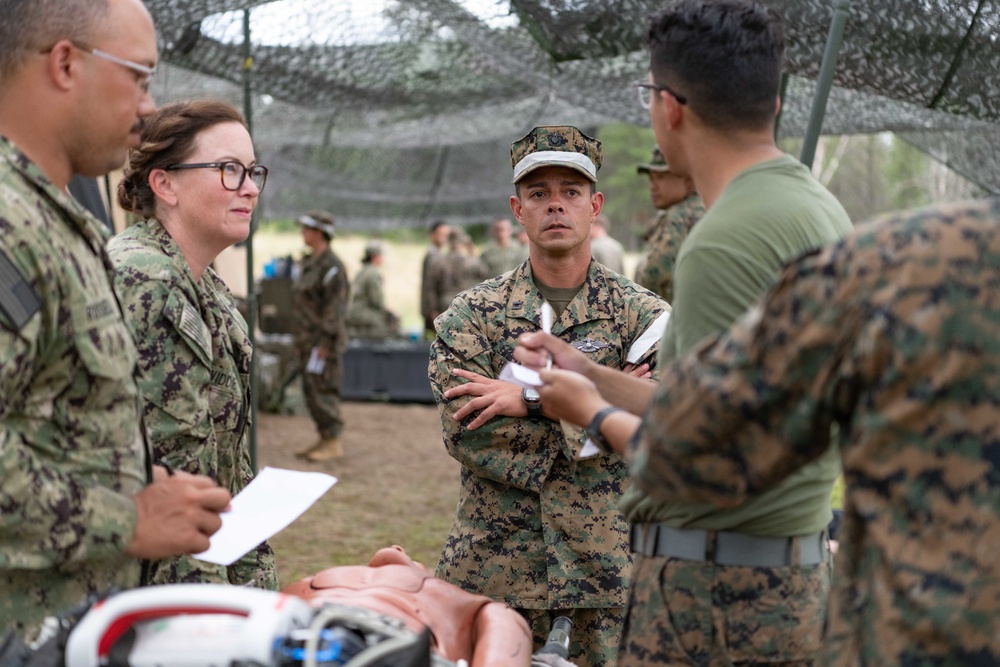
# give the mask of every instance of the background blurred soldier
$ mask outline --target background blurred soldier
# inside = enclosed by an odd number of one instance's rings
[[[486,269],[484,264],[476,254],[475,246],[467,233],[461,229],[454,228],[450,231],[448,239],[448,252],[438,257],[430,270],[430,278],[435,296],[438,300],[438,308],[442,313],[448,308],[456,295],[481,282],[486,276]]]
[[[497,276],[518,266],[527,258],[527,248],[522,247],[513,239],[511,220],[502,218],[495,221],[491,228],[493,240],[481,253],[480,258],[485,266],[485,277]]]
[[[435,292],[433,284],[430,277],[432,268],[442,253],[450,232],[450,227],[443,221],[433,222],[429,229],[431,244],[427,250],[422,264],[421,283],[421,302],[420,309],[424,322],[424,329],[433,339],[434,331],[434,319],[444,310],[439,308],[440,299]]]
[[[591,252],[594,259],[608,268],[617,273],[624,275],[624,250],[621,243],[609,235],[611,221],[604,213],[596,217],[591,229]]]
[[[168,477],[161,467],[150,468],[150,453],[141,428],[139,394],[133,375],[138,355],[107,275],[106,229],[65,191],[72,173],[94,178],[122,165],[129,148],[138,144],[142,119],[156,111],[147,89],[157,62],[156,33],[149,13],[138,0],[0,0],[0,391],[0,626],[33,641],[45,616],[79,604],[88,594],[140,585],[141,560],[201,552],[209,547],[209,536],[221,526],[219,515],[231,498],[209,478],[181,473]]]
[[[376,241],[371,241],[366,245],[362,262],[362,268],[355,279],[349,306],[347,323],[350,336],[359,339],[382,340],[399,336],[399,318],[385,307],[382,277],[380,271],[383,261],[382,245]]]
[[[331,248],[331,240],[335,235],[334,216],[326,211],[314,210],[298,218],[304,241],[312,253],[302,260],[299,277],[293,288],[294,327],[295,347],[299,358],[305,401],[319,432],[319,440],[296,455],[314,461],[322,461],[340,457],[343,453],[339,438],[344,426],[341,410],[340,390],[342,371],[342,357],[348,341],[346,323],[349,293],[349,281],[343,263]]]
[[[585,440],[582,432],[549,418],[535,393],[496,378],[511,357],[518,334],[540,330],[544,301],[554,308],[552,334],[575,346],[596,362],[618,370],[627,367],[626,357],[635,342],[655,322],[667,304],[591,259],[589,228],[603,206],[603,195],[596,191],[596,174],[602,158],[600,143],[571,126],[538,127],[510,147],[516,194],[510,198],[511,210],[530,238],[530,260],[518,269],[466,290],[438,320],[438,337],[432,347],[429,374],[441,415],[445,443],[450,454],[462,464],[462,488],[454,522],[439,564],[438,575],[467,590],[509,603],[525,616],[532,627],[536,649],[543,645],[554,614],[573,615],[571,660],[583,667],[612,663],[621,629],[631,567],[626,524],[616,508],[627,472],[619,455],[605,453],[578,459]],[[637,363],[653,361],[656,337],[638,355]]]
[[[637,172],[648,174],[651,200],[658,212],[646,236],[646,254],[636,267],[635,281],[658,294],[668,302],[673,303],[673,287],[672,276],[677,257],[683,242],[694,225],[705,214],[705,208],[700,196],[695,192],[693,180],[688,176],[682,176],[671,171],[658,147],[653,147],[651,163],[638,165]]]

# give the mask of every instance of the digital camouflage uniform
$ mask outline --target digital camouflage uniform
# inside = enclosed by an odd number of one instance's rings
[[[111,240],[107,249],[115,268],[114,285],[139,352],[139,383],[143,398],[145,422],[150,434],[156,462],[165,462],[175,469],[209,476],[234,496],[252,480],[247,435],[250,414],[248,377],[252,350],[244,319],[239,313],[228,289],[210,266],[196,282],[178,245],[156,219],[137,223]],[[151,563],[151,583],[197,582],[247,584],[276,590],[277,581],[272,550],[265,542],[228,568],[183,556]]]
[[[844,527],[835,565],[826,639],[827,662],[837,665],[1000,665],[1000,559],[1000,475],[1000,336],[1000,199],[900,214],[864,227],[848,240],[788,266],[777,285],[728,334],[664,370],[646,423],[638,456],[646,465],[637,483],[659,498],[734,503],[773,484],[828,448],[831,422],[841,424],[843,465],[847,484]]]
[[[293,288],[294,332],[295,347],[298,354],[306,404],[322,438],[338,437],[343,429],[340,394],[342,370],[341,360],[348,341],[346,321],[350,285],[344,265],[338,256],[328,247],[321,253],[304,258],[301,263],[300,275]],[[321,375],[312,373],[305,370],[314,347],[321,347],[328,352]]]
[[[351,295],[347,324],[351,338],[370,339],[385,339],[398,334],[398,322],[395,316],[385,307],[381,275],[377,268],[370,264],[365,264],[356,277]]]
[[[647,253],[636,268],[636,282],[659,295],[669,303],[673,302],[673,271],[681,245],[693,226],[707,212],[698,193],[693,193],[680,202],[659,213],[653,227],[647,236]]]
[[[501,247],[495,243],[490,243],[483,251],[479,257],[485,268],[485,278],[498,276],[517,267],[527,258],[526,248],[511,240],[507,247]]]
[[[542,296],[533,281],[529,262],[503,277],[486,281],[457,297],[452,307],[435,321],[438,337],[432,346],[429,377],[441,413],[444,441],[449,453],[462,464],[460,496],[453,525],[436,574],[470,592],[486,595],[527,612],[538,649],[550,627],[551,619],[536,610],[577,610],[588,622],[578,622],[573,629],[574,660],[585,666],[613,663],[630,579],[631,557],[628,547],[628,527],[616,506],[627,477],[626,466],[615,453],[574,460],[585,439],[582,430],[550,420],[498,417],[474,431],[464,430],[471,417],[460,423],[450,416],[471,398],[443,399],[442,392],[464,382],[451,372],[458,367],[495,379],[512,356],[519,334],[540,330]],[[552,333],[577,345],[599,363],[621,369],[630,346],[662,312],[666,305],[652,294],[592,261],[586,283],[553,326]],[[656,344],[640,360],[655,364]]]
[[[0,475],[0,628],[16,628],[23,636],[33,640],[43,616],[77,605],[90,593],[140,585],[141,564],[123,554],[135,531],[136,511],[132,498],[147,482],[148,455],[140,430],[140,404],[134,378],[136,351],[115,299],[107,269],[104,229],[85,209],[52,185],[39,168],[4,138],[0,137]]]

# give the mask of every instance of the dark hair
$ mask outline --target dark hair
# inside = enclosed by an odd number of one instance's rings
[[[155,196],[149,185],[149,175],[153,170],[184,162],[195,150],[195,141],[202,132],[218,124],[236,122],[246,127],[246,123],[240,112],[226,102],[210,100],[178,101],[166,104],[144,122],[139,145],[130,150],[123,178],[118,187],[117,196],[122,208],[148,218],[155,214]]]
[[[444,220],[437,220],[430,224],[429,233],[433,235],[439,228],[447,224]]]
[[[92,38],[98,26],[105,22],[110,12],[109,0],[0,0],[0,81],[12,76],[28,58],[64,39],[87,42]]]
[[[686,98],[691,110],[709,126],[722,130],[761,129],[773,126],[776,100],[779,94],[784,41],[781,18],[777,13],[757,2],[738,0],[681,0],[665,11],[650,18],[648,33],[651,71],[654,82],[667,85]]]

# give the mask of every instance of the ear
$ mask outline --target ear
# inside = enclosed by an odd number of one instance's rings
[[[663,107],[669,130],[676,130],[682,123],[684,112],[684,105],[682,105],[671,95],[665,91],[657,91],[657,94],[661,96]]]
[[[46,71],[53,85],[60,90],[68,90],[74,85],[74,78],[81,72],[81,64],[75,49],[69,40],[59,40],[46,55]]]
[[[775,116],[777,117],[781,111],[782,101],[780,96],[779,95],[776,99],[775,104]]]
[[[511,195],[509,200],[509,204],[512,212],[515,217],[523,227],[522,208],[520,199],[515,195]]]
[[[592,214],[591,222],[593,223],[593,219],[597,217],[602,212],[604,198],[603,193],[598,191],[593,194],[591,198]]]
[[[172,207],[177,205],[178,199],[175,188],[174,180],[169,173],[162,169],[155,169],[150,172],[148,179],[148,183],[154,195],[165,204]]]

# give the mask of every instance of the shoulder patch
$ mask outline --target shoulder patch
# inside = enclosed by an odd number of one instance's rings
[[[13,324],[15,330],[20,330],[41,307],[41,302],[34,290],[4,252],[0,249],[0,309]]]

